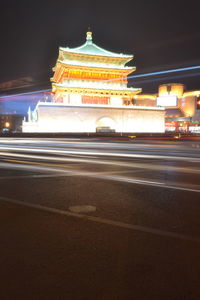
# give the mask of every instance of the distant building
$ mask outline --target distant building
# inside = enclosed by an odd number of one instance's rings
[[[23,116],[19,115],[7,114],[0,114],[0,133],[13,132],[21,132],[22,130],[22,124]]]
[[[52,91],[54,95],[51,103],[39,101],[35,109],[29,109],[28,114],[28,120],[23,122],[23,132],[122,132],[164,132],[164,107],[156,107],[154,100],[153,105],[143,106],[135,104],[133,102],[137,94],[141,92],[141,89],[127,87],[127,76],[136,69],[125,65],[134,57],[131,55],[119,54],[108,51],[96,45],[92,40],[92,33],[87,31],[86,41],[82,46],[75,48],[59,48],[59,54],[56,65],[53,69],[54,75],[52,79]]]
[[[34,109],[39,101],[48,102],[46,101],[51,101],[51,91],[43,85],[44,83],[40,82],[40,78],[36,79],[32,77],[22,77],[17,79],[8,81],[0,82],[0,126],[0,131],[2,131],[2,127],[6,133],[6,131],[19,131],[19,128],[22,128],[22,120],[27,116],[27,112],[29,108]],[[4,121],[5,118],[9,118],[12,125],[9,129],[3,128]],[[21,123],[19,127],[19,120],[21,120]],[[44,86],[45,90],[43,88]]]
[[[200,133],[200,90],[186,91],[184,85],[179,83],[172,83],[168,84],[164,84],[159,86],[158,90],[158,94],[142,94],[134,96],[134,105],[138,106],[139,105],[147,107],[150,106],[157,106],[165,108],[165,130],[168,132],[178,131],[183,132],[193,132]]]

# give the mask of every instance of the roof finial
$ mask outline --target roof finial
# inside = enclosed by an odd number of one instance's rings
[[[86,34],[86,40],[88,43],[92,43],[92,33],[90,27],[88,27],[88,30]]]

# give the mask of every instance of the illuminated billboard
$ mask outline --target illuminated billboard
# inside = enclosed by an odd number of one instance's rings
[[[177,97],[175,96],[159,96],[161,97],[157,97],[157,106],[166,107],[176,107],[177,105]]]

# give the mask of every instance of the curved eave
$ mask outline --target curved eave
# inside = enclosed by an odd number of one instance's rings
[[[111,60],[117,60],[125,62],[128,62],[134,58],[134,55],[123,55],[119,56],[103,55],[96,54],[86,53],[73,52],[73,49],[66,50],[68,49],[61,47],[59,47],[59,51],[63,51],[63,52],[77,57],[88,58],[92,59],[97,58],[100,60],[106,60],[104,59]]]
[[[73,87],[65,87],[61,85],[54,83],[52,83],[52,86],[58,89],[60,89],[66,91],[76,91],[80,93],[84,93],[88,91],[88,92],[93,93],[91,92],[102,93],[100,92],[106,93],[110,93],[108,94],[115,93],[122,93],[126,94],[133,95],[137,94],[141,92],[141,89],[139,88],[120,89],[104,89],[100,88],[100,89],[91,88]]]
[[[99,70],[104,71],[102,70],[110,72],[112,69],[113,71],[114,72],[119,72],[120,70],[120,73],[129,74],[135,71],[136,69],[136,67],[126,67],[120,68],[106,67],[100,67],[102,66],[97,67],[81,65],[69,64],[59,60],[56,62],[58,63],[65,66],[66,68],[66,66],[70,68],[77,69],[92,70],[97,71]]]

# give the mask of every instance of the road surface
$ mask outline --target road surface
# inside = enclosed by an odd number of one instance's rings
[[[1,284],[0,299],[121,299],[200,299],[199,279],[200,267],[200,141],[154,141],[83,139],[39,139],[1,138],[0,143],[1,164],[0,173],[0,259],[1,263],[0,274]]]

